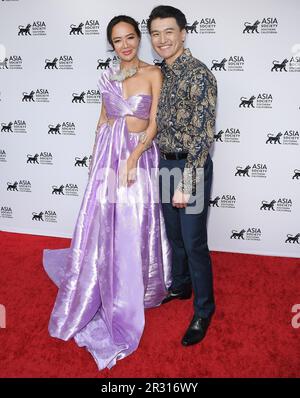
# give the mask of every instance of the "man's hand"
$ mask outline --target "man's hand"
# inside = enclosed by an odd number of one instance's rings
[[[182,192],[178,190],[176,190],[173,196],[172,201],[172,205],[177,208],[184,208],[186,207],[190,197],[190,194],[185,194]]]

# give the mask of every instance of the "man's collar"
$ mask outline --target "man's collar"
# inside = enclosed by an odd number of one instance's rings
[[[162,69],[165,74],[169,71],[171,71],[179,77],[184,70],[185,72],[185,68],[187,63],[191,59],[192,55],[190,50],[188,49],[190,48],[186,48],[182,54],[178,57],[176,59],[173,63],[174,64],[168,65],[164,60],[162,64]]]

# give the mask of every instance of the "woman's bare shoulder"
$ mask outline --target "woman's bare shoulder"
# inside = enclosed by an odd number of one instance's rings
[[[151,78],[157,77],[162,75],[160,68],[161,67],[155,66],[157,65],[152,65],[142,61],[141,64],[141,71],[142,69],[144,73]]]

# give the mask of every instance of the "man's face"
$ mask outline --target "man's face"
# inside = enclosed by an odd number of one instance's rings
[[[176,59],[184,51],[185,29],[180,31],[180,29],[176,21],[176,19],[171,17],[172,18],[157,18],[152,21],[151,26],[151,33],[150,31],[152,45],[154,49],[159,55],[161,57],[165,59],[168,64],[172,64]]]

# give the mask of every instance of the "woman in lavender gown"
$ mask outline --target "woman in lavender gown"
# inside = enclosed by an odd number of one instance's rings
[[[102,108],[96,131],[96,138],[89,173],[89,178],[74,231],[70,249],[44,250],[43,261],[46,272],[59,288],[49,324],[49,335],[64,340],[74,338],[79,346],[84,346],[93,356],[99,369],[110,368],[137,348],[144,329],[144,308],[159,306],[170,284],[170,249],[167,239],[157,190],[159,151],[153,139],[156,133],[156,112],[161,84],[161,73],[159,69],[140,60],[137,54],[141,36],[137,22],[128,16],[119,16],[112,19],[107,28],[108,39],[121,62],[105,70],[99,80],[99,88],[102,94]]]

